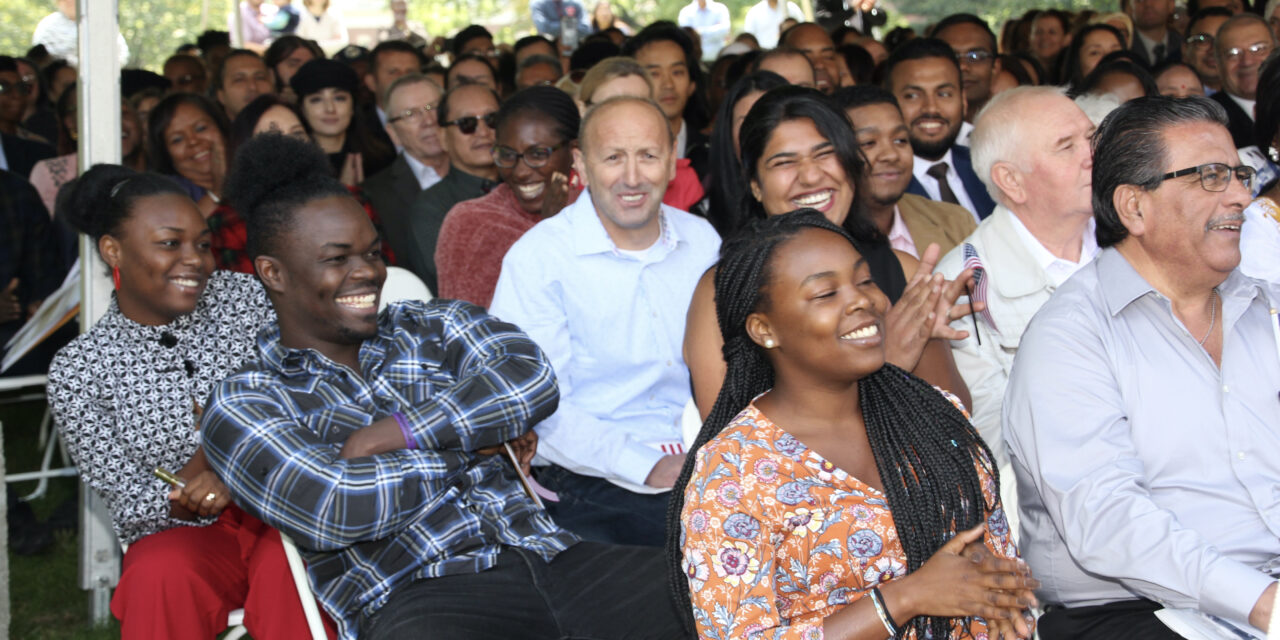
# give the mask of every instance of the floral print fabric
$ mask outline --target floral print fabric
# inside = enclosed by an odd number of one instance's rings
[[[684,567],[689,583],[699,639],[822,639],[823,619],[868,593],[874,587],[907,574],[906,558],[885,498],[879,491],[844,472],[770,421],[752,403],[698,452],[694,473],[687,487],[682,515]],[[987,502],[998,506],[988,515],[986,546],[1003,557],[1017,557],[993,479],[979,463],[978,468]],[[978,639],[986,638],[985,623],[975,618],[970,628]]]

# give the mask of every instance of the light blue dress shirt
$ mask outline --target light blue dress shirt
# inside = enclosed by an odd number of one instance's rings
[[[705,220],[665,205],[661,207],[662,233],[654,247],[637,255],[620,251],[609,237],[596,212],[588,190],[575,203],[529,230],[506,254],[489,312],[520,327],[542,348],[551,361],[559,382],[561,398],[557,412],[536,427],[540,438],[536,463],[554,463],[575,473],[602,478],[635,492],[656,493],[643,483],[656,462],[681,441],[681,415],[691,396],[689,374],[681,353],[687,312],[697,280],[718,258],[720,238]]]
[[[1280,361],[1271,309],[1280,298],[1280,289],[1233,271],[1220,288],[1223,343],[1220,369],[1173,313],[1170,301],[1153,289],[1116,249],[1108,248],[1064,284],[1033,319],[1020,344],[1004,403],[1003,430],[1018,482],[1022,553],[1041,582],[1041,602],[1086,606],[1141,597],[1247,624],[1248,613],[1274,576],[1280,554]]]

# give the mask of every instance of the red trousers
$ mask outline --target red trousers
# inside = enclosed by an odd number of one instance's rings
[[[227,628],[227,614],[236,609],[245,609],[244,623],[251,636],[260,640],[295,639],[306,640],[310,637],[300,600],[288,567],[279,532],[230,504],[215,523],[205,527],[180,527],[147,536],[130,545],[124,557],[121,579],[111,602],[112,613],[122,622],[122,640],[181,639],[214,638]],[[332,624],[322,612],[329,639],[336,635]]]

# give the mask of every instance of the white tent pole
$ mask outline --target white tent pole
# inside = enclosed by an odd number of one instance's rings
[[[120,69],[117,45],[118,21],[118,0],[77,0],[79,62],[77,91],[79,144],[78,161],[82,173],[89,167],[101,163],[119,163],[121,159],[121,110]],[[109,620],[110,593],[119,576],[119,551],[105,507],[96,493],[81,484],[80,568],[80,587],[91,591],[90,618],[97,625]],[[103,265],[90,238],[80,235],[81,271],[81,308],[79,317],[82,332],[87,330],[106,310],[94,293],[109,286]]]

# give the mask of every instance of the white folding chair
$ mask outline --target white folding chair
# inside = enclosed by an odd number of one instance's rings
[[[312,640],[327,640],[319,610],[309,584],[304,564],[292,540],[281,532],[281,539],[292,578],[302,606]],[[247,630],[243,625],[245,611],[242,607],[228,613],[227,632],[221,640],[238,640],[247,634]],[[128,544],[121,544],[122,553],[127,552]]]
[[[380,311],[390,303],[405,300],[417,300],[428,301],[433,298],[432,292],[414,273],[404,268],[389,266],[380,301]]]

